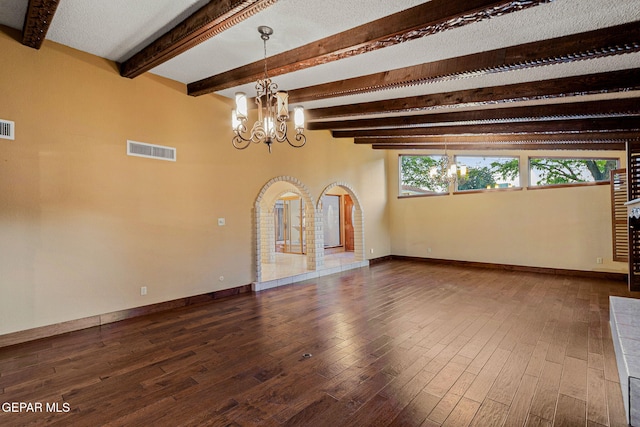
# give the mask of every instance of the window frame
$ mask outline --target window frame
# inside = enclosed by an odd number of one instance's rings
[[[616,168],[613,170],[622,168],[622,159],[618,157],[578,156],[544,156],[526,155],[527,164],[525,169],[523,163],[526,154],[518,155],[506,155],[502,156],[477,154],[466,155],[462,154],[458,154],[451,156],[457,165],[459,157],[510,158],[517,158],[519,163],[519,187],[497,188],[490,188],[463,190],[458,190],[458,182],[457,178],[453,185],[449,185],[448,191],[442,192],[435,192],[423,194],[411,194],[403,195],[403,182],[402,157],[435,157],[441,159],[446,154],[436,154],[432,153],[422,154],[414,154],[398,153],[398,198],[404,198],[429,197],[450,195],[471,194],[490,192],[503,192],[527,190],[538,190],[577,187],[583,187],[603,185],[610,185],[610,179],[599,181],[594,181],[538,185],[532,185],[531,162],[532,159],[554,159],[577,160],[595,160],[616,161]]]
[[[443,154],[404,154],[400,153],[398,156],[398,198],[407,198],[428,197],[432,197],[445,196],[451,194],[451,186],[449,185],[446,191],[442,192],[435,192],[424,194],[414,194],[404,195],[402,187],[403,185],[403,180],[402,157],[437,157],[442,158],[446,156]]]
[[[497,158],[502,159],[506,158],[513,159],[518,159],[518,186],[510,187],[487,188],[463,190],[458,190],[458,179],[455,181],[453,193],[454,195],[467,194],[490,192],[519,191],[523,189],[521,171],[521,156],[511,155],[500,156],[494,155],[484,155],[480,154],[462,155],[457,154],[453,158],[455,164],[458,164],[457,157],[469,157],[492,158]]]
[[[596,186],[599,185],[610,185],[610,175],[606,180],[569,183],[550,184],[540,185],[536,185],[532,183],[531,162],[532,159],[551,159],[574,160],[609,160],[616,161],[616,167],[611,170],[621,169],[621,159],[614,157],[604,157],[582,156],[577,157],[559,156],[527,156],[527,190],[537,190],[562,188]]]

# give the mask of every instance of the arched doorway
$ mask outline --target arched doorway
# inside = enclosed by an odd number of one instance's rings
[[[337,265],[349,264],[355,261],[365,261],[364,224],[363,211],[358,197],[355,192],[348,184],[341,182],[336,182],[325,187],[318,200],[317,210],[322,221],[323,241],[322,261],[316,261],[326,268],[331,268]]]
[[[293,276],[302,272],[316,269],[316,252],[315,248],[316,236],[316,214],[314,205],[307,187],[297,179],[290,177],[278,177],[272,179],[264,185],[257,198],[254,206],[255,216],[255,229],[256,243],[255,262],[256,282],[270,281],[288,276]],[[288,207],[286,230],[288,234],[280,233],[283,229],[285,216],[284,206]],[[289,247],[282,251],[278,250],[280,243],[283,247],[288,243]],[[282,214],[279,218],[278,208],[282,206]],[[281,236],[287,240],[281,241]],[[279,219],[284,222],[279,224]]]
[[[306,254],[306,225],[305,202],[301,195],[296,192],[288,191],[279,196],[275,201],[274,212],[275,253]]]
[[[359,199],[351,187],[345,183],[334,183],[325,188],[314,204],[307,187],[298,180],[291,177],[278,177],[272,179],[264,185],[256,199],[254,208],[255,264],[255,281],[252,285],[254,292],[312,278],[340,272],[350,269],[369,266],[365,257],[363,212]],[[352,226],[352,231],[345,230],[344,235],[351,239],[351,243],[347,243],[345,238],[344,249],[341,254],[325,254],[323,208],[323,196],[341,195],[340,210],[349,210],[349,215],[342,214]],[[300,237],[303,249],[296,253],[292,251],[278,251],[279,237],[279,228],[278,221],[284,221],[284,200],[299,200],[302,211],[297,220],[298,228],[303,233]],[[281,200],[283,212],[279,218],[277,210]],[[337,214],[335,207],[332,216]]]

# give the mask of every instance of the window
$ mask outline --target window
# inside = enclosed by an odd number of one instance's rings
[[[618,159],[576,158],[544,157],[533,157],[529,159],[529,185],[533,187],[538,186],[563,185],[571,185],[583,183],[604,182],[609,182],[610,178],[610,171],[618,168]]]
[[[455,168],[447,169],[447,157],[443,155],[399,155],[400,181],[400,197],[424,195],[440,195],[449,193],[448,169],[452,175],[456,173],[455,188],[456,193],[496,189],[521,188],[520,169],[520,157],[494,156],[485,156],[479,155],[454,157]],[[611,171],[619,168],[619,158],[530,157],[525,179],[529,184],[529,188],[538,188],[599,183],[609,183]]]
[[[458,167],[459,175],[457,183],[457,191],[465,191],[489,189],[520,187],[519,164],[519,158],[515,157],[466,156],[456,156],[455,160]]]
[[[440,168],[445,161],[445,157],[441,155],[419,155],[415,156],[409,155],[400,155],[400,196],[447,194],[449,189],[447,180],[442,178],[439,174],[433,173]]]

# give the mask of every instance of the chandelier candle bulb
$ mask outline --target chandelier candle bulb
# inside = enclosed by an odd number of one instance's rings
[[[233,109],[232,112],[232,129],[237,129],[238,127],[241,123],[242,122],[238,119],[236,109]]]
[[[266,132],[267,136],[271,136],[273,132],[273,122],[270,117],[265,117],[264,120],[264,128]]]
[[[304,108],[300,106],[298,106],[294,108],[294,121],[295,129],[299,131],[303,131],[305,122],[304,112]]]
[[[242,92],[235,93],[236,109],[235,111],[237,119],[242,119],[247,117],[248,113],[247,99],[246,94]]]

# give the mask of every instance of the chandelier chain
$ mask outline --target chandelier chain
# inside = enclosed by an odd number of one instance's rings
[[[264,76],[265,80],[268,79],[268,75],[267,58],[267,40],[270,38],[267,36],[263,35],[262,37],[263,41],[264,51]]]

